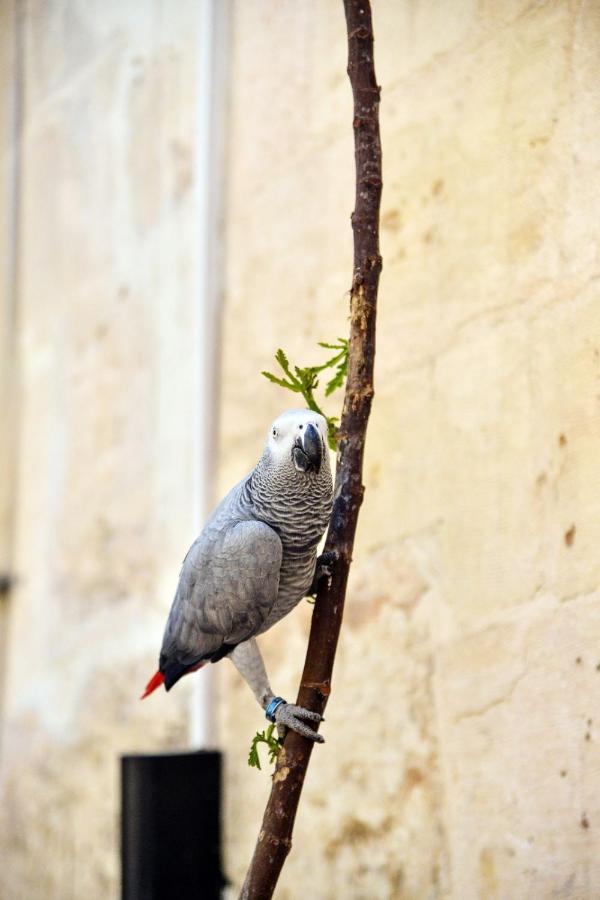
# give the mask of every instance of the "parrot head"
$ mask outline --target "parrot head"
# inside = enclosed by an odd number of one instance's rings
[[[304,473],[314,472],[319,473],[323,461],[327,454],[327,423],[322,415],[306,409],[291,409],[282,414],[271,424],[266,448],[275,466],[292,464],[296,471]]]

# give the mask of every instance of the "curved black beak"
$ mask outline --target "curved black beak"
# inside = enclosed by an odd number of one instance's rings
[[[296,467],[302,471],[307,472],[312,471],[319,472],[322,460],[323,448],[321,438],[317,429],[314,425],[308,424],[305,428],[302,435],[297,437],[293,450],[293,456]]]

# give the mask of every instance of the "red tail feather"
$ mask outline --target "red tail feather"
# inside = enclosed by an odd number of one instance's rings
[[[140,699],[144,699],[160,686],[165,680],[163,673],[157,671],[150,680],[146,686],[144,693],[141,695]]]

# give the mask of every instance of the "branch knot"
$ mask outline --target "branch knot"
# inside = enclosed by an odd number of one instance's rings
[[[357,39],[362,40],[373,37],[372,33],[366,26],[361,24],[361,25],[351,31],[348,35],[348,39],[351,40]]]

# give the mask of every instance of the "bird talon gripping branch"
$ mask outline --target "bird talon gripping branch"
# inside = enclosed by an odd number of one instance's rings
[[[232,489],[208,520],[184,559],[174,600],[166,625],[157,672],[149,681],[143,696],[147,696],[163,684],[168,692],[181,677],[228,655],[248,684],[270,720],[321,743],[324,739],[304,722],[319,722],[321,716],[273,696],[255,637],[271,627],[294,608],[308,593],[318,572],[317,547],[329,520],[332,503],[332,482],[327,445],[328,428],[325,418],[312,410],[296,409],[284,413],[272,424],[262,456],[252,472]],[[334,555],[324,554],[319,560],[331,566]],[[331,573],[321,566],[319,578]]]
[[[335,564],[339,558],[338,552],[334,550],[326,551],[317,558],[314,577],[308,595],[313,597],[317,594],[319,583],[323,578],[326,578],[330,587],[334,571]]]
[[[288,728],[300,734],[304,737],[318,743],[324,743],[324,737],[304,722],[305,721],[318,723],[323,720],[320,714],[292,704],[285,703],[282,705],[278,706],[274,714],[274,721],[276,722],[281,736],[281,730]]]

